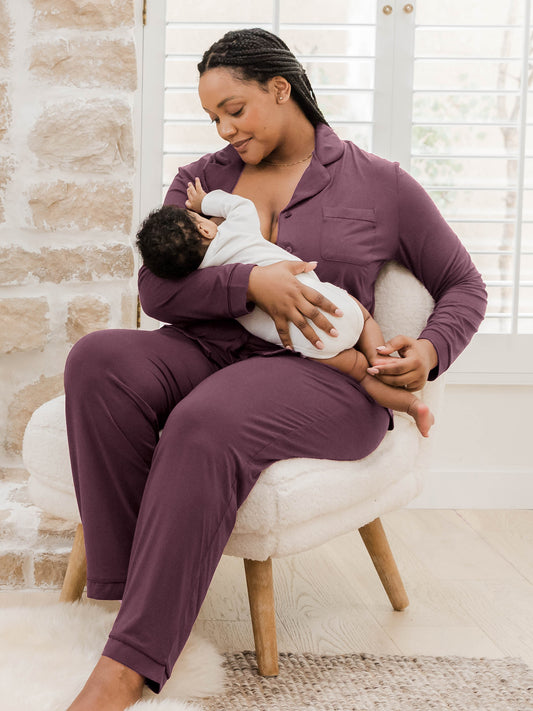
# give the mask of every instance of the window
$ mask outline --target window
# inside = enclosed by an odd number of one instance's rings
[[[223,145],[198,102],[196,65],[202,51],[229,29],[260,26],[280,34],[305,66],[325,116],[341,137],[352,140],[364,148],[401,163],[426,188],[469,251],[488,284],[489,298],[487,317],[474,343],[454,366],[452,379],[474,382],[533,382],[530,349],[533,343],[533,103],[530,99],[533,71],[529,64],[531,49],[531,0],[510,0],[504,3],[493,0],[421,0],[417,3],[338,0],[309,0],[305,3],[294,0],[235,0],[231,3],[209,0],[194,4],[151,0],[146,34],[143,127],[143,167],[142,201],[148,208],[160,201],[179,166]],[[154,78],[164,74],[164,92]]]

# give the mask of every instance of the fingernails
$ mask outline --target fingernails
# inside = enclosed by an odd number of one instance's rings
[[[367,369],[367,372],[372,375],[376,375],[379,374],[379,369],[376,367],[371,367]]]
[[[331,336],[336,337],[340,334],[339,333],[336,328],[332,328],[329,333]]]
[[[319,341],[318,340],[315,344],[315,347],[321,350],[324,349],[324,345],[323,342]]]
[[[387,348],[385,345],[380,345],[382,346],[377,346],[376,349],[377,350],[379,351],[384,350]]]
[[[292,351],[293,351],[293,347],[289,345],[288,345],[284,347],[287,348],[285,349]]]
[[[343,311],[341,309],[337,308],[334,313],[335,316],[339,316],[339,317],[344,315]]]

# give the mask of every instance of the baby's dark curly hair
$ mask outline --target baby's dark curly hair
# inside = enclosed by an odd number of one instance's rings
[[[178,279],[186,276],[198,268],[205,254],[208,245],[204,243],[194,219],[187,210],[169,205],[152,211],[144,221],[137,234],[136,243],[146,267],[155,275],[163,278]]]

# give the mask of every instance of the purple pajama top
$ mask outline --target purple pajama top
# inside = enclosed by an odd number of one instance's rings
[[[395,260],[409,269],[425,286],[437,304],[420,336],[431,341],[438,355],[438,365],[428,376],[433,379],[446,370],[471,340],[484,317],[487,298],[484,284],[468,253],[423,188],[398,165],[361,150],[351,142],[341,140],[330,127],[320,123],[315,130],[315,150],[310,164],[300,180],[288,205],[280,212],[277,244],[305,261],[318,261],[316,272],[320,279],[336,284],[357,298],[373,313],[375,281],[381,268],[388,260]],[[250,311],[252,306],[246,300],[249,274],[254,265],[233,264],[207,268],[175,281],[158,278],[143,266],[139,272],[139,294],[144,311],[150,316],[175,325],[219,351],[252,338],[234,319]],[[243,161],[230,145],[179,170],[165,198],[165,204],[185,205],[187,183],[199,177],[206,192],[218,189],[232,192],[244,167]],[[266,352],[277,347],[264,343]]]

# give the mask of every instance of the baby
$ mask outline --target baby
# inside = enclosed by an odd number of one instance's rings
[[[302,260],[263,238],[256,209],[250,200],[218,190],[206,194],[197,177],[194,184],[188,183],[186,209],[166,205],[150,213],[137,233],[137,244],[145,264],[154,274],[163,278],[182,278],[197,269],[231,263],[248,263],[264,266],[284,260]],[[353,377],[379,405],[411,415],[422,435],[426,437],[435,420],[429,408],[410,392],[387,385],[369,374],[369,363],[363,352],[374,353],[384,341],[381,329],[364,306],[344,290],[328,282],[321,282],[313,271],[295,275],[300,280],[325,296],[342,310],[343,314],[335,320],[337,336],[320,331],[320,339],[325,347],[319,351],[294,324],[290,324],[290,333],[294,349],[307,357],[324,362]],[[268,342],[282,345],[274,323],[269,315],[256,306],[252,312],[236,319],[250,332]],[[222,217],[226,220],[219,226],[202,215]]]

